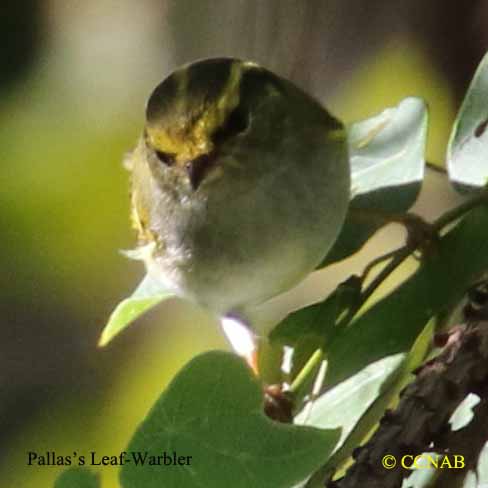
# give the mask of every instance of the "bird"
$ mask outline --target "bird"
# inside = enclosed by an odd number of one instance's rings
[[[257,324],[249,324],[246,318],[254,307],[291,288],[317,267],[334,243],[342,227],[350,199],[350,173],[346,132],[343,124],[329,113],[317,100],[290,81],[251,61],[229,58],[210,58],[196,61],[175,70],[153,89],[146,106],[144,128],[133,151],[126,157],[126,165],[131,172],[131,219],[138,236],[138,245],[132,255],[144,261],[148,275],[163,289],[209,310],[218,317],[243,324],[245,329],[259,335]]]

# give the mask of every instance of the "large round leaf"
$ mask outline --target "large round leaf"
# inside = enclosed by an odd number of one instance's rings
[[[86,468],[83,468],[75,467],[62,472],[55,482],[54,488],[99,488],[100,486],[98,475],[93,473]]]
[[[338,440],[339,434],[338,430],[325,430],[281,424],[272,421],[263,414],[263,395],[261,387],[254,375],[241,359],[232,354],[220,352],[210,352],[193,359],[176,377],[157,402],[130,442],[127,452],[150,456],[175,455],[184,457],[191,456],[189,463],[180,466],[136,465],[132,463],[124,465],[120,476],[123,488],[199,488],[203,487],[222,488],[281,488],[288,488],[304,479],[325,461]]]

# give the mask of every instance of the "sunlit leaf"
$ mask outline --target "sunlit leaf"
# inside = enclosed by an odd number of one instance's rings
[[[431,488],[434,486],[436,486],[432,484],[439,473],[434,469],[412,469],[411,474],[403,480],[402,487],[400,488]],[[464,487],[468,488],[468,486]]]
[[[451,416],[449,422],[451,426],[451,430],[455,431],[461,429],[471,422],[474,416],[473,408],[480,402],[480,398],[477,394],[470,393],[466,397],[456,409]]]
[[[478,480],[480,484],[480,488],[484,485],[488,486],[488,441],[481,451],[478,461],[477,470],[479,478]]]
[[[457,189],[466,190],[480,188],[488,183],[488,58],[488,53],[481,62],[470,85],[454,124],[449,143],[447,157],[447,165],[451,181]]]
[[[350,444],[349,440],[354,441],[353,448],[357,446],[364,435],[357,435],[356,430],[358,421],[381,394],[386,385],[390,384],[392,377],[398,377],[397,373],[404,358],[404,354],[398,354],[383,359],[370,365],[355,375],[328,391],[306,407],[295,419],[296,423],[324,428],[340,427],[342,431],[341,438],[335,449],[334,453],[329,459],[308,481],[306,488],[323,487],[323,482],[331,473],[335,472],[342,460],[349,458],[350,452],[342,453],[349,447],[344,444]]]
[[[174,297],[174,294],[162,288],[161,284],[155,280],[148,274],[133,293],[130,297],[120,302],[112,313],[107,324],[104,329],[99,340],[99,346],[102,347],[109,343],[114,337],[131,324],[139,317],[147,311],[162,301]]]
[[[480,484],[479,481],[480,481],[477,475],[478,474],[471,470],[469,470],[466,475],[463,483],[461,487],[462,488],[484,488],[483,484]],[[414,486],[413,488],[419,488],[418,486]],[[429,488],[429,486],[424,487]],[[424,488],[423,486],[420,488]]]
[[[325,428],[341,428],[342,432],[340,442],[337,447],[345,440],[361,416],[381,392],[382,385],[388,378],[400,366],[405,355],[401,353],[383,359],[371,364],[358,373],[331,389],[314,401],[310,408],[306,407],[295,419],[296,424]]]
[[[92,472],[85,468],[72,468],[63,472],[62,472],[55,482],[54,488],[99,488],[100,486],[99,479],[98,475]]]
[[[146,453],[153,456],[162,456],[165,451],[168,455],[191,456],[189,464],[178,466],[136,466],[132,463],[124,466],[121,473],[122,488],[193,488],[197,487],[232,488],[287,488],[302,480],[326,460],[340,436],[338,430],[325,430],[282,424],[272,421],[263,414],[263,392],[258,380],[240,358],[228,353],[210,352],[193,359],[176,377],[157,402],[131,441],[127,451]]]
[[[428,115],[425,103],[420,98],[406,98],[396,107],[387,109],[375,117],[353,124],[348,131],[352,186],[352,199],[345,223],[337,241],[320,267],[345,258],[358,251],[377,230],[390,221],[392,215],[407,211],[415,201],[420,189],[424,173]]]

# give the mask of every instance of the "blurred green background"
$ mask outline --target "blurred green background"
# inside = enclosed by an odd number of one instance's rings
[[[453,1],[350,0],[306,1],[252,0],[104,1],[64,2],[60,0],[10,0],[2,3],[0,55],[0,187],[2,326],[0,345],[0,486],[25,488],[50,486],[62,467],[27,466],[28,451],[85,454],[93,449],[102,454],[118,454],[125,447],[133,430],[177,370],[199,351],[228,347],[214,319],[195,307],[176,301],[168,302],[139,321],[104,350],[96,349],[97,338],[113,306],[133,289],[143,274],[142,265],[124,259],[117,251],[131,248],[136,243],[128,222],[128,175],[120,163],[125,152],[131,149],[142,127],[145,99],[156,84],[175,66],[201,57],[226,55],[253,59],[289,77],[321,99],[333,113],[347,122],[367,117],[411,94],[426,98],[431,110],[428,159],[442,164],[451,122],[476,66],[488,45],[488,2],[474,0],[465,6]],[[337,276],[319,272],[276,304],[277,313],[326,294],[337,282]],[[430,218],[452,202],[452,193],[436,176],[429,177],[418,211]],[[368,252],[379,253],[402,237],[395,228],[375,239]],[[117,469],[109,467],[102,470],[103,487],[116,488]],[[343,275],[364,263],[353,259]]]

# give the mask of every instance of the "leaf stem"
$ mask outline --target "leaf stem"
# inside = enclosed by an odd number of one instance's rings
[[[371,272],[375,267],[384,262],[394,257],[399,251],[399,249],[395,249],[391,251],[372,260],[368,264],[364,269],[360,279],[363,284]]]
[[[300,390],[302,385],[307,381],[309,377],[318,367],[324,358],[324,353],[321,347],[315,351],[307,362],[304,366],[300,371],[292,383],[289,389],[290,393],[295,394]]]

